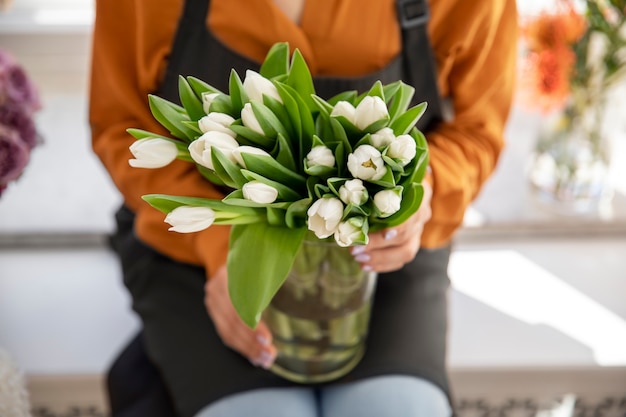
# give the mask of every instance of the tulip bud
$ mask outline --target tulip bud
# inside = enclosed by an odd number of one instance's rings
[[[270,154],[263,150],[259,148],[251,146],[240,146],[233,150],[233,156],[238,165],[244,168],[247,168],[244,160],[242,154],[249,154],[265,156],[271,156]]]
[[[232,131],[229,126],[236,120],[229,115],[224,113],[215,112],[211,112],[206,116],[202,117],[198,122],[199,127],[203,134],[209,131],[219,131],[227,134],[234,138],[236,137],[236,133]]]
[[[332,152],[328,147],[320,145],[313,147],[306,157],[307,159],[307,163],[309,167],[316,166],[321,166],[334,167],[335,163],[335,158]]]
[[[353,179],[345,182],[338,190],[340,198],[345,204],[352,204],[358,206],[362,205],[366,202],[368,198],[368,194],[367,190],[360,179]]]
[[[282,100],[275,86],[270,80],[251,70],[247,70],[245,79],[243,82],[243,88],[250,101],[254,101],[263,102],[263,95],[274,98],[275,99],[282,103]]]
[[[382,178],[386,172],[386,168],[381,153],[377,149],[370,145],[361,145],[354,150],[354,152],[349,154],[347,165],[350,172],[354,178],[359,178],[365,180],[369,180],[376,181]]]
[[[211,226],[215,219],[215,212],[210,208],[206,207],[180,206],[173,210],[166,216],[165,221],[172,226],[167,230],[182,233],[190,233],[203,230]]]
[[[387,152],[387,156],[396,159],[400,160],[402,166],[406,166],[407,164],[411,162],[416,155],[416,143],[414,139],[410,135],[406,134],[397,137],[389,146]]]
[[[385,148],[393,142],[395,138],[395,134],[391,128],[386,127],[370,135],[370,141],[373,147],[379,149]]]
[[[384,190],[379,192],[374,195],[374,206],[378,209],[380,213],[380,217],[388,217],[400,210],[402,198],[401,197],[401,192],[397,190]]]
[[[219,93],[215,93],[203,92],[202,95],[202,99],[203,109],[206,114],[210,114],[210,107],[215,98],[219,96]]]
[[[234,162],[236,162],[232,153],[239,145],[237,141],[229,135],[219,131],[209,131],[191,143],[188,148],[192,159],[197,163],[214,171],[211,154],[212,147],[218,148],[228,158]]]
[[[356,110],[354,106],[350,103],[346,101],[338,101],[334,107],[330,115],[331,117],[335,117],[342,116],[344,117],[353,124],[355,124],[355,114]]]
[[[262,135],[266,135],[265,134],[258,121],[250,103],[246,103],[243,108],[241,112],[241,116],[243,125],[256,132]]]
[[[268,185],[259,181],[251,181],[244,184],[242,188],[243,195],[245,199],[258,203],[263,204],[268,204],[272,203],[276,200],[278,196],[278,192],[275,188]]]
[[[166,166],[176,159],[178,152],[176,145],[170,141],[159,138],[145,138],[135,141],[129,148],[131,152],[136,159],[129,159],[129,165],[138,168],[160,168]]]
[[[353,217],[345,221],[340,223],[334,234],[335,241],[340,246],[345,247],[353,245],[355,243],[363,243],[367,242],[367,236],[363,230],[363,218],[359,217]]]
[[[366,96],[357,106],[355,110],[355,126],[360,129],[363,130],[373,123],[385,118],[389,117],[388,111],[385,103],[379,96]]]
[[[315,201],[310,207],[307,212],[308,218],[308,229],[314,232],[317,237],[321,239],[331,236],[336,230],[343,215],[343,205],[339,199],[331,197],[329,198],[322,198]]]

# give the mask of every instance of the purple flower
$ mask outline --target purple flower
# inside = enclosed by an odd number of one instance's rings
[[[30,116],[23,109],[16,106],[0,106],[0,125],[15,130],[23,142],[31,149],[36,146],[38,141],[36,127],[34,122]]]
[[[29,159],[30,153],[28,146],[21,140],[16,130],[0,127],[0,186],[5,187],[7,183],[16,179],[20,176]]]
[[[25,108],[27,112],[33,113],[41,108],[41,103],[36,89],[24,70],[9,53],[0,49],[0,106],[19,106]]]

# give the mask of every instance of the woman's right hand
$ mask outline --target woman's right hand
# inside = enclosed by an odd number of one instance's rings
[[[268,369],[273,363],[276,356],[276,349],[272,342],[272,336],[266,325],[261,320],[256,329],[252,329],[243,322],[235,310],[228,293],[228,284],[226,266],[224,265],[205,283],[205,305],[220,337],[227,346],[245,356],[255,365]]]

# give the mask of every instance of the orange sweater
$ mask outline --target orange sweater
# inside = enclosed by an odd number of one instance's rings
[[[128,149],[134,139],[124,131],[132,127],[163,133],[163,129],[152,117],[147,104],[147,96],[159,87],[184,0],[110,0],[96,2],[96,21],[94,29],[90,100],[90,119],[94,148],[130,208],[136,212],[136,233],[145,242],[157,250],[179,261],[204,265],[210,275],[226,261],[229,227],[215,225],[202,232],[187,234],[168,232],[163,215],[139,198],[144,194],[155,193],[219,198],[219,193],[198,174],[193,164],[177,161],[164,168],[154,170],[131,168],[127,161],[132,157]],[[440,91],[453,100],[455,119],[428,133],[434,182],[433,217],[424,230],[422,242],[423,247],[437,247],[446,243],[461,224],[464,212],[494,168],[503,143],[503,131],[509,109],[513,89],[517,30],[515,0],[499,0],[485,3],[457,0],[430,0],[431,16],[429,31],[437,60]],[[306,1],[300,25],[293,23],[269,0],[213,0],[207,23],[218,38],[231,48],[260,62],[271,45],[279,41],[288,41],[292,47],[299,48],[314,74],[359,75],[384,67],[401,50],[401,38],[395,11],[395,0],[326,0]]]

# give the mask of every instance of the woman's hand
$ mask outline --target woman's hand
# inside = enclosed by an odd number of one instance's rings
[[[239,317],[229,297],[226,266],[224,264],[205,285],[205,305],[221,339],[226,345],[246,357],[255,365],[268,369],[273,363],[276,356],[276,349],[272,344],[272,336],[268,328],[263,322],[259,323],[256,329],[249,328]]]
[[[430,203],[432,195],[432,187],[429,182],[423,181],[424,196],[420,207],[416,213],[399,226],[370,234],[367,246],[354,246],[351,251],[357,261],[361,263],[363,269],[381,272],[391,272],[399,269],[409,262],[413,260],[419,250],[422,232],[425,224],[432,216]]]

